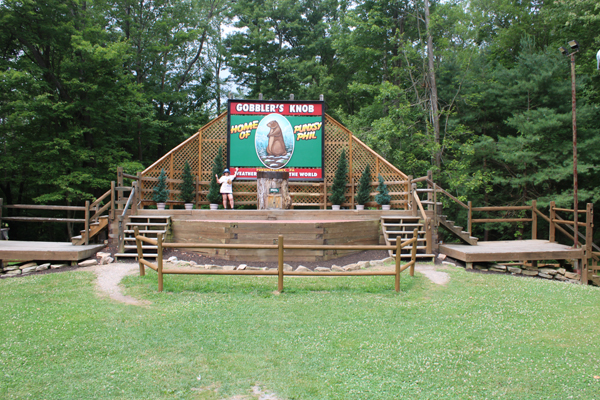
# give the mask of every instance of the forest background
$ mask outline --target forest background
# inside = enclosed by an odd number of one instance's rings
[[[350,128],[358,137],[408,175],[418,177],[433,169],[434,180],[460,199],[473,201],[474,205],[525,205],[535,198],[543,211],[553,199],[560,206],[573,208],[570,62],[557,49],[575,38],[581,49],[577,56],[577,118],[579,157],[579,209],[588,201],[600,206],[600,81],[595,55],[600,46],[600,4],[595,0],[387,0],[365,1],[329,0],[113,0],[105,1],[59,0],[5,0],[0,3],[0,195],[5,203],[80,204],[107,191],[119,165],[131,174],[143,169],[223,111],[230,92],[237,98],[288,99],[293,92],[296,99],[318,99],[324,93],[328,113]],[[69,239],[63,225],[16,223],[11,228],[12,238]],[[529,227],[515,224],[476,225],[475,235],[483,239],[528,237]]]

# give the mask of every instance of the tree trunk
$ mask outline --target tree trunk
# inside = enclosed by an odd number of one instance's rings
[[[289,174],[288,172],[266,171],[259,171],[257,174],[257,207],[259,210],[270,209],[290,209],[292,204],[291,197],[289,193],[289,187],[288,182]]]
[[[429,1],[425,0],[424,4],[425,6],[425,20],[427,36],[427,48],[429,72],[430,87],[431,93],[430,99],[431,103],[432,120],[434,131],[434,140],[438,148],[434,156],[435,164],[439,171],[441,163],[440,134],[438,102],[438,97],[434,65],[433,42],[430,29],[430,24]]]

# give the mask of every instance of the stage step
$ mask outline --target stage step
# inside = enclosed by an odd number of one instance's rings
[[[108,226],[108,216],[99,216],[98,222],[91,223],[89,226],[89,240],[98,234],[102,231],[102,230]],[[71,240],[73,245],[85,245],[86,234],[85,230],[81,230],[79,235],[72,237]]]
[[[387,245],[396,245],[399,236],[402,243],[412,239],[415,227],[417,230],[417,258],[432,258],[433,255],[427,253],[428,244],[427,243],[425,226],[418,217],[410,216],[381,216],[381,227],[384,238]],[[402,248],[401,258],[405,258],[410,257],[412,246]],[[395,250],[389,250],[389,255],[395,258]]]
[[[156,239],[160,234],[165,241],[171,229],[171,216],[165,216],[141,215],[128,216],[128,220],[125,224],[126,229],[123,230],[123,243],[120,244],[121,251],[115,254],[115,258],[137,258],[137,245],[134,235],[136,226],[140,235],[152,239]],[[142,252],[144,257],[156,258],[158,246],[142,243]]]
[[[467,232],[462,230],[464,227],[454,225],[454,221],[448,220],[445,215],[438,215],[438,220],[439,224],[445,227],[448,231],[468,244],[473,245],[477,245],[478,238],[472,236]]]

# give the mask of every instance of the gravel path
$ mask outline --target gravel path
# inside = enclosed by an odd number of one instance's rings
[[[119,285],[123,277],[136,274],[140,271],[137,263],[114,263],[106,265],[98,265],[79,269],[86,270],[94,272],[97,277],[97,281],[96,285],[100,293],[107,296],[112,299],[126,304],[142,306],[150,304],[150,302],[144,300],[140,300],[123,294]],[[440,285],[444,285],[448,283],[450,279],[446,272],[438,271],[435,266],[427,264],[416,264],[415,271],[422,274],[434,283]],[[380,270],[392,270],[394,266],[381,266],[373,269]]]

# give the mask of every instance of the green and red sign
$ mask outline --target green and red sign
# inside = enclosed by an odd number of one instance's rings
[[[228,168],[239,168],[237,179],[256,179],[256,171],[288,171],[291,180],[323,181],[324,101],[272,101],[228,100]]]

